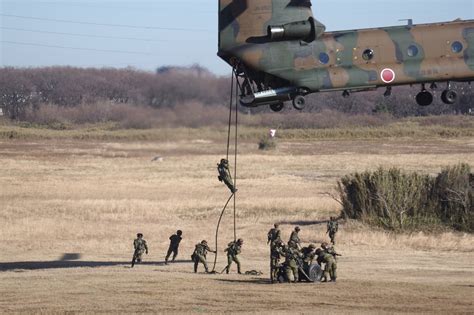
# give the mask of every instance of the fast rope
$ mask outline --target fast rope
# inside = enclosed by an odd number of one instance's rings
[[[238,89],[239,85],[236,67],[232,68],[231,84],[228,127],[227,140],[226,160],[229,160],[232,120],[233,103],[235,99],[235,119],[234,152],[234,176],[233,180],[234,188],[238,187],[236,181],[237,177],[237,160],[238,130]],[[233,198],[233,219],[234,241],[238,240],[237,239],[236,218],[236,197],[235,193],[231,193],[220,214],[216,229],[215,238],[215,247],[216,251],[214,261],[212,272],[216,272],[215,269],[217,261],[218,251],[218,234],[220,226],[221,221],[224,213],[229,203]],[[235,98],[234,95],[234,90],[235,92]]]

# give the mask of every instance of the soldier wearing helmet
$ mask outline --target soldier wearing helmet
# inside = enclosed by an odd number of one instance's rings
[[[281,258],[284,254],[285,249],[284,248],[285,246],[281,240],[282,239],[278,239],[270,243],[270,278],[272,283],[273,283],[278,280],[278,266],[279,268]]]
[[[336,219],[336,218],[331,216],[329,221],[327,223],[327,230],[326,234],[329,234],[330,239],[332,244],[335,244],[335,236],[338,230],[338,223]]]
[[[229,188],[232,193],[234,193],[238,190],[235,187],[231,176],[227,159],[221,159],[220,163],[217,164],[217,168],[219,175],[218,177],[219,181],[224,182],[228,188]]]
[[[191,257],[194,263],[194,272],[197,273],[197,268],[199,263],[201,263],[204,265],[205,271],[207,274],[209,272],[207,262],[207,252],[217,253],[216,252],[216,251],[210,249],[208,245],[206,240],[202,240],[201,242],[195,245],[195,249]]]
[[[316,248],[317,247],[313,244],[310,244],[310,245],[301,249],[302,259],[305,270],[308,270],[310,265],[311,265],[316,254],[314,251]]]
[[[325,242],[321,243],[321,247],[316,250],[317,259],[317,263],[322,267],[324,266],[324,273],[322,278],[322,282],[327,282],[329,277],[331,282],[336,282],[337,274],[336,269],[337,271],[337,265],[336,256],[341,256],[335,252],[334,248],[330,246]]]
[[[268,233],[267,234],[267,244],[270,244],[270,247],[275,241],[280,240],[281,240],[281,232],[279,228],[279,224],[275,222],[274,227],[275,228],[270,229]]]
[[[168,260],[171,254],[172,253],[173,253],[172,262],[174,262],[178,254],[179,245],[181,240],[182,240],[182,231],[180,230],[179,229],[176,233],[169,237],[170,243],[167,254],[165,258],[165,264],[168,264]]]
[[[236,241],[230,242],[225,250],[227,253],[228,263],[226,267],[225,268],[227,275],[229,272],[233,261],[237,264],[237,269],[239,274],[241,274],[241,264],[238,256],[241,252],[241,250],[243,243],[243,239],[240,238]]]
[[[298,234],[300,230],[299,226],[296,226],[293,232],[291,233],[290,238],[288,242],[288,246],[291,248],[294,248],[299,250],[301,247],[301,242]]]
[[[142,260],[142,257],[143,253],[149,254],[148,253],[148,249],[146,240],[143,239],[143,234],[141,233],[137,233],[137,238],[135,239],[133,244],[134,248],[134,253],[133,255],[131,267],[133,268],[136,262],[141,264]]]

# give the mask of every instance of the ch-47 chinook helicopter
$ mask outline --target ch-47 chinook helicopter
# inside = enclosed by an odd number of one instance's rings
[[[474,20],[414,25],[409,20],[408,25],[345,31],[325,32],[325,26],[313,17],[311,0],[219,0],[219,56],[234,68],[240,86],[240,102],[243,106],[252,107],[268,104],[274,112],[282,110],[286,101],[292,101],[294,108],[302,110],[305,105],[305,95],[316,92],[341,91],[346,98],[353,92],[372,90],[382,86],[386,88],[384,95],[389,97],[392,86],[420,84],[421,90],[416,97],[418,105],[427,106],[433,102],[433,94],[429,91],[441,83],[446,87],[441,96],[443,103],[454,104],[458,94],[451,89],[450,82],[474,82]]]

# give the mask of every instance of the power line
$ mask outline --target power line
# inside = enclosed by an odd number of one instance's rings
[[[119,37],[115,36],[97,35],[89,34],[69,33],[61,32],[43,31],[27,29],[16,28],[8,27],[0,27],[0,29],[28,32],[47,34],[61,35],[76,36],[84,37],[97,38],[115,39],[128,40],[140,41],[151,42],[165,42],[170,41],[172,40],[154,39],[137,38],[131,37]]]
[[[87,8],[102,9],[111,10],[144,11],[149,12],[151,8],[150,6],[158,7],[160,11],[165,7],[169,5],[177,6],[189,6],[196,7],[196,5],[201,5],[204,3],[194,2],[188,2],[170,1],[168,2],[162,1],[158,3],[151,3],[145,7],[130,6],[126,5],[118,6],[117,5],[113,6],[99,5],[87,3],[83,3],[59,2],[53,2],[43,1],[41,2],[28,3],[28,5],[32,5],[49,6],[53,5],[56,7],[57,5],[78,7],[83,8]],[[200,13],[209,13],[216,14],[217,8],[213,10],[195,10],[193,9],[193,13],[197,12]]]
[[[1,43],[18,45],[31,46],[43,47],[52,48],[67,49],[71,50],[90,51],[100,52],[115,53],[128,54],[143,55],[154,56],[158,56],[160,55],[150,53],[142,52],[131,51],[113,50],[98,49],[92,48],[70,47],[66,46],[52,45],[44,44],[30,43],[11,41],[3,41],[2,39]]]
[[[16,18],[21,19],[38,20],[43,21],[49,21],[54,22],[75,24],[90,25],[98,26],[115,27],[127,28],[138,29],[159,30],[176,31],[183,31],[204,32],[212,32],[208,29],[183,28],[158,27],[154,26],[142,26],[122,24],[114,24],[100,23],[79,21],[71,20],[59,19],[55,19],[36,17],[26,16],[7,14],[0,14],[0,16]]]

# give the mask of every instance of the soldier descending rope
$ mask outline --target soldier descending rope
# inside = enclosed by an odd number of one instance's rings
[[[235,187],[231,176],[227,159],[221,159],[220,163],[217,164],[217,168],[219,175],[218,177],[219,181],[224,182],[228,188],[229,188],[232,193],[234,193],[238,190]]]

